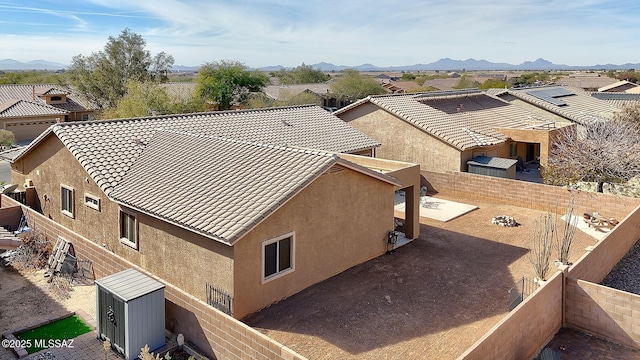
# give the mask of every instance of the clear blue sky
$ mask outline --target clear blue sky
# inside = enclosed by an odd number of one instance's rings
[[[407,0],[258,0],[254,1],[192,0],[77,0],[59,1],[0,0],[0,59],[12,58],[19,61],[46,60],[69,64],[73,55],[101,51],[109,36],[116,36],[126,27],[145,38],[152,53],[163,51],[174,56],[176,65],[196,65],[224,59],[240,61],[251,67],[275,65],[294,66],[324,61],[340,65],[355,66],[367,63],[383,66],[429,63],[445,57],[461,60],[470,58],[517,64],[542,57],[556,64],[580,65],[640,63],[640,0],[600,1],[596,0],[560,1],[528,0],[447,0],[429,1]]]

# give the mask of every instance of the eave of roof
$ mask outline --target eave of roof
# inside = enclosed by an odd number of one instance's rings
[[[253,143],[199,135],[158,131],[154,136],[120,183],[114,189],[108,196],[119,204],[231,246],[265,219],[299,193],[332,166],[339,165],[362,173],[395,186],[400,184],[394,179],[341,159],[335,154],[314,150],[308,150]],[[208,156],[203,159],[201,151],[207,152]]]

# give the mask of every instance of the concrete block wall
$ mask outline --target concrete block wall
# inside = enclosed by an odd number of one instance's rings
[[[555,212],[557,203],[559,212],[564,212],[572,193],[566,188],[522,181],[487,176],[460,172],[451,172],[441,173],[425,171],[421,171],[423,186],[427,186],[429,190],[440,193],[446,196],[453,196],[459,199],[465,199],[500,204],[513,205],[543,211],[547,210],[549,205]],[[632,198],[592,192],[581,191],[576,192],[574,213],[580,216],[584,213],[598,212],[604,216],[611,218],[622,219],[640,204],[640,198]]]
[[[636,242],[640,237],[640,207],[636,207],[633,211],[626,216],[605,238],[598,242],[592,250],[585,253],[569,270],[569,278],[584,280],[594,283],[600,283],[613,268]]]
[[[505,317],[464,353],[457,360],[490,359],[532,359],[551,339],[555,335],[562,325],[562,307],[563,273],[557,272],[550,278],[546,284],[538,289]]]
[[[59,236],[71,242],[79,260],[91,260],[94,278],[100,278],[130,268],[134,269],[158,280],[165,284],[166,327],[175,334],[180,333],[184,334],[185,340],[190,342],[203,352],[206,356],[219,359],[304,360],[304,357],[237,320],[215,309],[204,302],[116,255],[102,245],[81,236],[27,207],[2,194],[0,201],[1,208],[21,206],[30,228],[40,231],[49,239],[55,240]],[[11,213],[16,210],[6,210]]]
[[[635,348],[640,348],[640,296],[586,281],[568,278],[566,282],[566,295],[565,318],[567,326],[584,330]]]

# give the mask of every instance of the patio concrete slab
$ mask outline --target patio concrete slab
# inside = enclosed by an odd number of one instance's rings
[[[604,228],[596,229],[590,226],[584,221],[583,217],[575,215],[571,217],[570,222],[573,225],[577,227],[577,229],[581,231],[598,240],[598,241],[604,239],[608,234],[611,230]],[[561,219],[567,223],[567,215],[563,215]]]
[[[463,215],[478,208],[478,206],[466,204],[454,201],[428,196],[420,196],[420,217],[446,222]],[[405,202],[403,194],[398,191],[395,196],[395,205],[394,210],[399,212],[404,213],[405,209]]]

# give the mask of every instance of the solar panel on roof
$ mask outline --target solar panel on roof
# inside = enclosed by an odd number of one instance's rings
[[[526,93],[539,99],[547,102],[557,106],[564,106],[568,104],[558,98],[566,96],[574,95],[576,94],[564,88],[552,88],[550,89],[544,89],[527,91]]]

